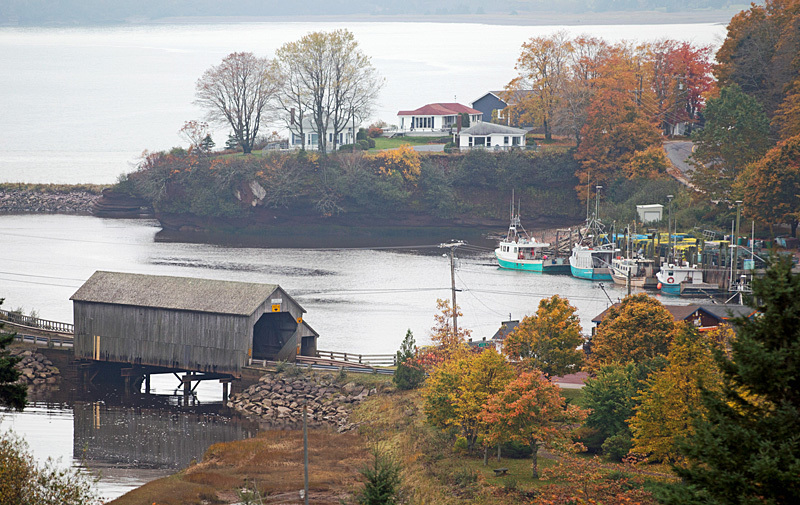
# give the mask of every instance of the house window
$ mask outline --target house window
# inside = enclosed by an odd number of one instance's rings
[[[512,139],[512,145],[514,146],[518,146],[520,145],[521,137],[515,136]]]
[[[474,145],[477,146],[485,146],[487,138],[485,137],[474,137]]]
[[[318,134],[316,133],[312,133],[307,136],[309,140],[308,144],[311,145],[317,145],[318,143]]]
[[[509,138],[508,136],[504,136],[504,146],[508,146],[509,142]]]
[[[469,144],[468,142],[469,147],[471,147],[475,144],[473,142],[473,138],[474,137],[470,136],[468,137],[469,141]]]

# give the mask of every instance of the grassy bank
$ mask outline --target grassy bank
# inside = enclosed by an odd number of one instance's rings
[[[359,406],[350,419],[361,424],[358,432],[338,434],[328,430],[312,430],[309,434],[310,502],[322,504],[354,503],[362,485],[359,470],[370,462],[369,451],[376,448],[391,455],[400,464],[406,502],[420,504],[460,504],[465,503],[489,505],[526,504],[536,497],[546,498],[556,493],[566,496],[580,487],[588,492],[587,498],[604,500],[618,487],[640,490],[645,496],[656,472],[645,478],[641,471],[628,466],[604,463],[585,457],[540,452],[539,465],[542,476],[539,480],[531,478],[531,460],[521,447],[506,447],[499,462],[493,449],[487,466],[483,466],[483,452],[470,453],[458,445],[454,433],[437,430],[426,423],[419,391],[396,391],[389,388],[388,392],[373,397]],[[149,483],[111,502],[115,505],[217,504],[242,502],[242,489],[256,490],[266,503],[303,503],[298,492],[303,486],[302,431],[265,431],[252,439],[216,444],[209,448],[202,461],[172,476]],[[348,378],[374,386],[391,379],[385,376],[351,374]],[[582,390],[563,390],[569,402],[581,403]],[[507,475],[495,475],[494,468],[507,468]]]

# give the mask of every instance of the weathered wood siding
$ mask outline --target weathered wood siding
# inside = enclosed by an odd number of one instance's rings
[[[97,303],[74,301],[75,340],[74,349],[76,358],[94,359],[99,355],[100,360],[169,367],[201,371],[238,374],[241,368],[247,364],[253,329],[250,318],[242,316]],[[97,341],[95,337],[99,337],[99,349],[95,348]]]

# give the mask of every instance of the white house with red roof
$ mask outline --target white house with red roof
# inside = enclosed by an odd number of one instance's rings
[[[414,110],[397,112],[399,132],[432,132],[449,131],[457,128],[457,119],[460,114],[469,114],[470,125],[482,121],[483,112],[458,103],[432,103]]]

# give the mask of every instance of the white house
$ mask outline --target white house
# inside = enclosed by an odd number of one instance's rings
[[[293,148],[299,149],[304,145],[306,150],[318,150],[318,134],[315,126],[309,118],[303,118],[303,134],[301,138],[298,126],[295,124],[288,127],[291,134],[291,144]],[[354,126],[351,124],[338,134],[336,145],[338,147],[342,145],[351,144],[354,142]],[[334,138],[333,125],[329,121],[327,135],[327,150],[333,149]]]
[[[432,103],[411,111],[399,111],[397,117],[400,132],[429,132],[448,131],[457,128],[457,117],[464,113],[469,114],[470,124],[480,122],[483,116],[483,112],[458,103]]]
[[[454,140],[460,149],[482,148],[493,149],[501,149],[520,148],[525,146],[525,140],[526,130],[492,123],[480,122],[466,129],[462,130],[460,134],[454,136]]]

